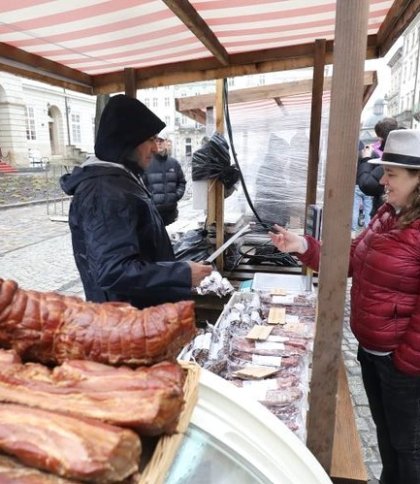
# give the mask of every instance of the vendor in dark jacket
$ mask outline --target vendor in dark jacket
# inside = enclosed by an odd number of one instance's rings
[[[158,152],[154,154],[151,164],[145,171],[143,178],[147,188],[151,192],[153,200],[166,226],[172,223],[177,219],[178,215],[177,203],[183,196],[185,192],[186,182],[185,177],[179,162],[168,154],[168,137],[165,129],[156,136]]]
[[[83,283],[86,299],[94,302],[125,301],[139,308],[191,298],[191,288],[198,285],[204,277],[210,274],[212,267],[192,262],[176,262],[169,237],[162,220],[141,177],[157,149],[155,137],[166,125],[141,102],[125,95],[116,95],[110,99],[101,116],[95,147],[95,154],[80,166],[75,167],[72,173],[64,175],[60,181],[63,191],[73,196],[69,213],[69,223],[71,231],[74,256]]]
[[[359,342],[358,359],[361,365],[362,377],[373,419],[376,425],[378,444],[383,466],[380,484],[420,484],[420,210],[420,130],[393,130],[387,138],[382,157],[370,160],[369,164],[382,166],[383,175],[379,182],[385,189],[386,202],[380,208],[365,230],[352,241],[350,256],[349,274],[352,278],[350,323],[353,333]],[[276,233],[271,233],[272,242],[281,252],[294,252],[304,265],[319,270],[321,243],[310,236],[301,236],[275,225]]]

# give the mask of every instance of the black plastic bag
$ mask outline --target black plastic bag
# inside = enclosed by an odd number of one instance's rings
[[[181,261],[190,261],[199,262],[204,260],[210,256],[212,246],[207,239],[207,231],[202,229],[186,231],[179,240],[173,244],[173,248],[176,260]]]
[[[216,132],[212,136],[206,145],[193,153],[192,162],[192,181],[215,179],[220,180],[224,185],[227,191],[231,194],[235,185],[239,180],[239,171],[235,166],[230,164],[229,146],[225,139],[221,134]]]

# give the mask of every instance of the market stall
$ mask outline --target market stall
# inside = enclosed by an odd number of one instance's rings
[[[136,89],[208,79],[219,79],[216,100],[216,130],[223,131],[223,100],[220,78],[314,66],[313,98],[309,158],[308,200],[314,204],[314,181],[317,170],[319,115],[324,65],[334,63],[331,93],[330,126],[328,136],[322,258],[317,302],[316,329],[313,347],[309,411],[307,417],[307,446],[331,476],[339,462],[333,457],[338,436],[345,436],[337,417],[341,411],[337,398],[343,382],[341,370],[341,330],[345,293],[348,251],[350,240],[349,224],[355,175],[355,159],[363,89],[363,60],[384,55],[420,9],[420,1],[390,0],[342,0],[267,2],[237,1],[234,6],[221,2],[154,1],[137,3],[126,0],[122,2],[83,1],[78,3],[29,1],[19,8],[12,4],[4,5],[0,69],[88,94],[98,94],[122,91],[135,96]],[[223,188],[216,184],[208,209],[216,224],[216,246],[223,243]],[[337,476],[343,483],[349,475],[344,473]]]

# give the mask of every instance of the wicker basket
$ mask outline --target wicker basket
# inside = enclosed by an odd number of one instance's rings
[[[140,475],[130,481],[134,484],[163,484],[166,475],[172,464],[189,424],[193,410],[198,399],[198,385],[200,373],[200,367],[195,363],[179,361],[180,364],[186,372],[186,378],[184,386],[184,392],[185,404],[179,419],[178,425],[175,433],[171,435],[166,435],[160,438],[158,442],[151,458]]]

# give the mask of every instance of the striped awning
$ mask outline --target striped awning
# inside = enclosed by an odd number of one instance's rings
[[[94,87],[94,78],[123,72],[127,68],[141,70],[143,79],[160,72],[211,69],[248,64],[302,53],[307,51],[287,51],[298,46],[310,46],[318,39],[334,40],[336,0],[227,0],[88,0],[20,0],[16,2],[0,0],[0,68],[14,69],[18,74],[35,71],[60,79],[65,78]],[[404,9],[407,18],[413,17],[419,9],[418,1],[406,2],[399,0],[370,0],[368,31],[372,46],[382,26],[390,24],[390,11],[394,20],[397,9]],[[156,67],[167,66],[157,72]]]

